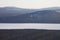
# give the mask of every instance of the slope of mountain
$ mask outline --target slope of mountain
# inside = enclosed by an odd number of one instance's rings
[[[54,8],[50,10],[46,10],[44,9],[44,10],[40,10],[35,12],[32,12],[32,13],[24,13],[24,14],[23,13],[20,13],[20,11],[17,11],[17,10],[20,10],[19,8],[17,9],[16,8],[12,8],[12,7],[11,8],[5,8],[8,9],[7,12],[5,11],[5,14],[2,17],[0,17],[0,23],[60,23],[60,12],[58,8],[55,9]],[[13,15],[15,15],[15,13],[20,15],[13,16]],[[9,15],[7,14],[6,13],[10,13]],[[12,16],[10,14],[11,14],[11,12],[12,12]],[[5,15],[8,15],[8,16],[5,16]],[[3,11],[3,9],[1,9]],[[14,10],[12,11],[12,9]],[[26,10],[25,12],[27,12]],[[14,12],[16,12],[14,13]],[[49,9],[49,8],[48,8]],[[54,10],[53,9],[54,9]],[[16,11],[17,11],[17,12]],[[21,11],[22,12],[22,11]],[[23,12],[24,12],[24,11]],[[29,12],[29,11],[28,12]],[[30,11],[31,12],[31,11]],[[10,15],[10,16],[9,16]]]
[[[26,9],[14,7],[0,7],[0,17],[5,16],[16,16],[22,14],[31,13],[39,10],[37,9]]]
[[[60,10],[60,7],[49,7],[47,8],[41,8],[41,10],[56,10],[54,11]]]
[[[60,12],[58,12],[51,10],[42,10],[44,11],[39,11],[31,13],[27,14],[29,13],[25,14],[22,14],[17,16],[5,17],[0,17],[0,22],[11,23],[60,23]]]

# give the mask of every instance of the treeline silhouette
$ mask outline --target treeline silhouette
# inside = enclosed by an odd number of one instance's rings
[[[60,30],[44,30],[42,29],[43,30],[37,29],[14,29],[8,30],[10,29],[4,29],[6,30],[1,29],[0,32],[0,40],[60,40]]]

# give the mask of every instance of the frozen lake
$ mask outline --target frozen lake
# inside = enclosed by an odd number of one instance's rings
[[[35,23],[27,23],[29,24],[25,23],[20,24],[18,23],[12,23],[14,24],[10,23],[0,23],[0,29],[43,29],[56,30],[60,30],[60,24],[45,24],[41,23],[43,24],[39,23],[41,24]]]

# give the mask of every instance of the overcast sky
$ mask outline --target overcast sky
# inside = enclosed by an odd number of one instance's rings
[[[59,7],[60,5],[60,0],[0,0],[0,7],[9,6],[17,7],[24,8],[39,8],[52,7]]]

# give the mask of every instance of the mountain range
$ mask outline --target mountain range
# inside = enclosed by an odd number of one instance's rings
[[[13,7],[3,7],[5,8],[0,8],[0,23],[60,23],[60,7],[53,7],[49,8],[37,9],[24,9]]]
[[[0,17],[5,16],[16,16],[22,14],[31,13],[39,10],[37,9],[27,9],[14,7],[0,7]]]

